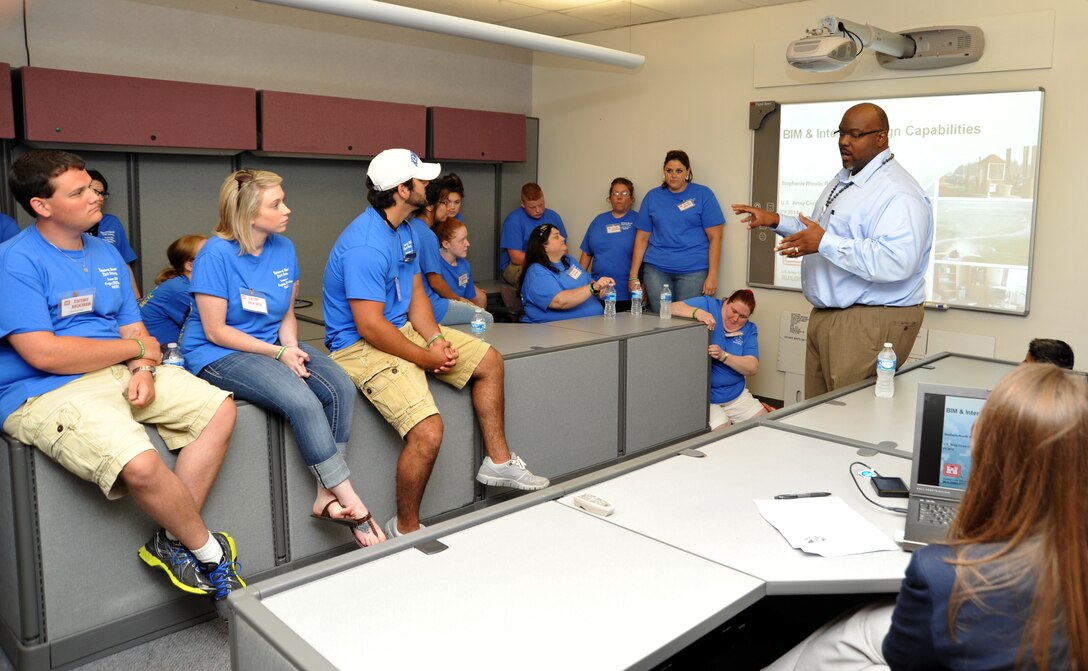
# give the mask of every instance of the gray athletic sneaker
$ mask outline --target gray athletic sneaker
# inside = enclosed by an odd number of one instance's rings
[[[399,537],[412,532],[400,532],[397,527],[397,517],[395,514],[387,523],[385,527],[386,535],[388,539]],[[425,525],[420,522],[419,529],[424,529]]]
[[[143,546],[139,549],[138,555],[149,566],[162,569],[176,587],[186,592],[199,595],[210,595],[216,592],[216,587],[201,569],[201,565],[189,549],[179,542],[168,539],[164,530],[160,530]]]
[[[523,490],[537,490],[547,487],[550,483],[547,478],[533,475],[527,468],[525,462],[515,454],[511,452],[511,459],[504,464],[496,465],[489,457],[485,457],[476,477],[477,481],[483,484],[492,486],[513,488]]]
[[[236,547],[232,538],[224,532],[215,532],[211,535],[221,546],[224,556],[218,565],[208,564],[203,564],[201,568],[213,588],[213,600],[220,601],[224,599],[233,591],[244,588],[246,584],[238,573],[241,569],[241,565],[236,562],[237,556]]]

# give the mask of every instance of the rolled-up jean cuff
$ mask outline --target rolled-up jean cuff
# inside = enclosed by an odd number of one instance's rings
[[[350,476],[350,470],[347,465],[343,455],[338,450],[337,454],[322,462],[308,467],[310,471],[319,481],[324,488],[329,489],[347,480]]]

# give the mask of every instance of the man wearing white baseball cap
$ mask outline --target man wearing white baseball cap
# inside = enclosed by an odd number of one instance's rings
[[[476,480],[488,485],[537,491],[550,482],[529,472],[523,461],[509,450],[505,434],[505,376],[503,358],[485,342],[461,332],[439,327],[423,287],[416,250],[407,221],[416,209],[426,204],[425,187],[440,174],[441,164],[424,162],[408,149],[388,149],[375,156],[367,171],[368,200],[371,206],[348,225],[335,244],[325,271],[323,299],[327,346],[334,361],[345,369],[365,396],[406,441],[397,468],[397,515],[387,523],[387,535],[395,537],[419,528],[419,506],[442,441],[444,426],[427,385],[426,371],[431,371],[441,380],[461,390],[472,379],[472,397],[487,453]]]

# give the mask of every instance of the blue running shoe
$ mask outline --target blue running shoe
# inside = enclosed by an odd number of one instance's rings
[[[173,541],[166,537],[165,530],[160,530],[143,546],[139,549],[138,556],[149,566],[162,569],[176,587],[188,593],[199,595],[210,595],[216,592],[216,587],[202,570],[200,563],[188,548],[178,541]]]

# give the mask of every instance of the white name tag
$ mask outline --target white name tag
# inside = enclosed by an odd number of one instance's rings
[[[581,276],[582,272],[577,266],[572,266],[568,268],[567,273],[572,279],[577,279]]]
[[[60,314],[61,318],[92,312],[94,308],[94,289],[84,289],[71,292],[71,296],[62,297],[59,304]]]
[[[621,232],[621,228],[620,224],[610,224],[606,226],[606,233],[611,234],[617,233]]]
[[[695,206],[694,199],[688,199],[677,206],[680,211],[684,211],[691,208]]]
[[[458,276],[458,286],[463,287],[467,286],[468,282],[468,275],[469,274],[465,273]]]
[[[242,290],[241,297],[241,305],[244,311],[262,314],[268,314],[267,300],[263,295],[258,292],[254,292],[248,293]]]

